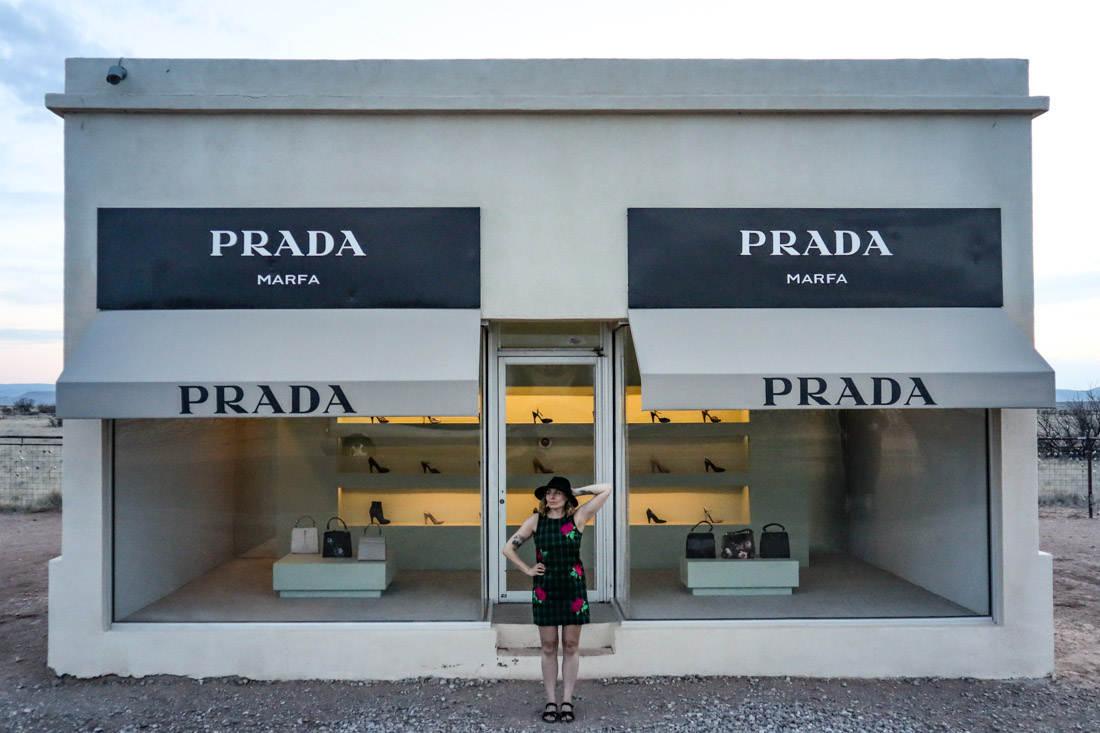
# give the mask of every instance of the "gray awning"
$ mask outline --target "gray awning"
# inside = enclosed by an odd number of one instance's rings
[[[641,374],[643,409],[848,409],[933,407],[968,408],[1031,408],[1055,405],[1054,372],[1003,310],[964,308],[897,309],[645,309],[630,309],[629,320]]]
[[[352,309],[340,310],[294,310],[105,311],[98,313],[69,358],[57,385],[58,415],[69,418],[229,417],[384,415],[473,415],[478,413],[480,322],[479,310]]]

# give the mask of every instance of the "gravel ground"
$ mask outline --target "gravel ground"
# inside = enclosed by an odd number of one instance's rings
[[[306,682],[257,682],[236,678],[201,680],[164,676],[137,679],[110,677],[86,680],[55,676],[46,666],[46,561],[60,550],[60,514],[0,515],[0,731],[540,731],[541,685],[535,682],[416,679],[396,683]],[[582,681],[578,687],[576,729],[612,731],[780,731],[792,732],[1025,731],[1100,731],[1100,673],[1095,662],[1100,644],[1100,587],[1096,549],[1100,542],[1100,519],[1088,520],[1077,510],[1044,510],[1041,515],[1042,548],[1055,554],[1055,608],[1057,672],[1053,679],[1001,681],[929,679],[881,680],[844,679],[656,677]]]

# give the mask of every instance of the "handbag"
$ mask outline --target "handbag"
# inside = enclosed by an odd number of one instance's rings
[[[291,534],[291,547],[290,552],[293,554],[317,554],[319,551],[318,538],[318,531],[315,522],[312,517],[305,515],[297,519]],[[309,519],[313,526],[303,527],[299,527],[300,522],[304,519]]]
[[[328,521],[323,537],[323,543],[322,556],[326,558],[352,558],[352,549],[351,534],[343,520],[338,517],[333,517]],[[330,529],[333,520],[341,522],[343,529]]]
[[[377,526],[378,532],[378,537],[367,536],[367,531],[370,527],[364,527],[363,532],[363,536],[360,538],[358,546],[357,559],[361,561],[384,561],[386,558],[386,543],[385,538],[381,536],[381,525],[370,525]]]
[[[741,530],[725,533],[722,544],[722,557],[728,559],[752,559],[755,555],[754,533],[752,529],[747,528]]]
[[[715,542],[712,524],[704,520],[699,522],[691,528],[686,539],[686,557],[689,559],[697,559],[702,558],[715,559]],[[695,532],[694,530],[702,524],[707,524],[709,529],[705,532]]]
[[[790,552],[789,537],[783,525],[776,523],[769,523],[762,528],[759,551],[761,558],[790,558]],[[769,527],[778,527],[779,531],[769,531]]]

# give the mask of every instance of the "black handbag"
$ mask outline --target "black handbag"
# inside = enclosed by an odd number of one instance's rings
[[[754,530],[746,528],[741,530],[725,533],[722,544],[722,557],[728,559],[751,559],[755,557]]]
[[[784,526],[777,523],[769,523],[763,527],[760,540],[760,558],[790,558],[790,551],[789,538]],[[769,527],[778,527],[779,531],[769,531]]]
[[[322,556],[326,558],[348,558],[353,557],[351,535],[345,522],[338,517],[333,517],[327,523],[323,538]],[[341,522],[343,529],[329,529],[333,520]]]
[[[703,558],[714,559],[716,554],[714,537],[712,524],[704,520],[699,522],[691,528],[686,539],[686,557],[689,559],[696,559]],[[709,529],[705,532],[694,532],[695,528],[702,524],[707,524]]]

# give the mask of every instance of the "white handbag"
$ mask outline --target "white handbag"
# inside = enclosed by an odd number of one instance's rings
[[[358,561],[384,561],[386,558],[386,551],[385,538],[381,536],[381,526],[377,526],[379,534],[377,537],[371,537],[366,534],[368,527],[364,527],[364,533],[359,542],[357,554]]]
[[[319,554],[319,549],[318,530],[312,517],[305,515],[297,520],[291,534],[291,554]],[[315,526],[301,527],[298,526],[303,519],[309,519]]]

